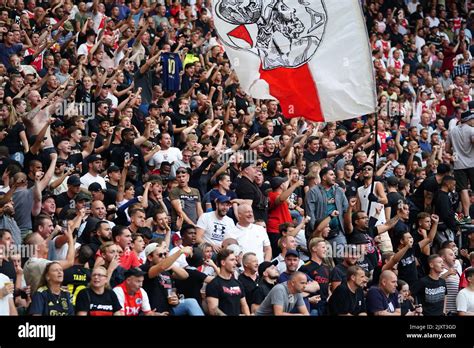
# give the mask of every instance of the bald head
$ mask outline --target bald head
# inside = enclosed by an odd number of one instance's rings
[[[397,284],[397,276],[393,271],[389,270],[386,270],[382,272],[380,276],[379,283],[380,288],[384,293],[388,295],[392,294],[396,292]]]
[[[252,223],[254,222],[254,216],[252,207],[248,204],[243,204],[238,206],[238,221],[241,226],[246,227]]]
[[[307,284],[307,275],[301,272],[297,271],[291,275],[288,281],[288,286],[290,293],[294,294],[297,293],[302,293],[304,290]]]
[[[27,185],[27,178],[26,174],[22,172],[18,172],[13,176],[14,182],[20,184],[19,186]]]

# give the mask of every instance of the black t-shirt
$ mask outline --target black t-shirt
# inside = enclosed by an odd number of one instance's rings
[[[74,198],[69,198],[67,191],[56,196],[56,207],[58,208],[62,208],[67,210],[70,209],[74,209],[75,205],[75,203]]]
[[[274,284],[271,284],[262,279],[261,278],[257,284],[257,286],[253,291],[251,304],[249,303],[249,307],[252,304],[255,304],[260,305],[273,287],[274,287]]]
[[[117,296],[114,291],[109,289],[105,289],[103,294],[98,294],[94,292],[91,288],[86,288],[79,292],[77,296],[75,308],[76,312],[85,311],[91,316],[112,316],[116,312],[122,309]]]
[[[159,274],[154,278],[150,278],[148,275],[149,269],[151,268],[151,264],[147,262],[139,267],[147,274],[144,276],[143,287],[148,295],[150,303],[152,309],[156,309],[157,312],[170,312],[172,307],[168,304],[167,293],[167,289],[173,288],[173,284],[170,272],[165,271]]]
[[[329,300],[329,314],[335,316],[335,315],[348,314],[357,315],[361,313],[366,312],[366,307],[364,295],[362,288],[357,288],[356,292],[354,293],[349,289],[347,284],[348,283],[344,282],[336,288]]]
[[[205,280],[208,276],[206,274],[197,270],[193,268],[186,268],[186,272],[190,275],[186,280],[175,279],[175,283],[178,293],[182,294],[186,298],[194,298],[199,304],[202,307],[201,289]]]
[[[418,280],[418,275],[416,263],[416,258],[421,252],[420,248],[418,243],[414,243],[412,248],[408,249],[406,253],[402,257],[398,264],[398,278],[405,281],[411,286]]]
[[[324,150],[320,151],[319,151],[314,154],[311,153],[307,150],[306,152],[305,150],[303,156],[306,161],[308,166],[311,163],[319,161],[319,160],[327,158],[327,151]]]
[[[244,288],[246,296],[246,299],[249,306],[251,305],[252,295],[254,291],[257,286],[258,277],[256,281],[255,281],[249,277],[244,274],[241,274],[238,278],[238,279]]]
[[[347,271],[348,268],[342,263],[338,263],[333,269],[330,274],[329,279],[330,282],[342,282],[346,281]]]
[[[320,292],[321,300],[326,301],[329,295],[329,281],[330,271],[328,267],[323,264],[319,264],[312,260],[310,260],[300,267],[299,271],[306,274],[320,285]]]
[[[443,314],[444,305],[445,297],[447,293],[447,288],[445,280],[441,278],[437,280],[432,279],[430,276],[426,276],[417,281],[413,286],[411,290],[412,294],[417,300],[419,304],[422,304],[423,310],[423,315],[428,316],[442,316]]]
[[[69,268],[64,270],[63,285],[67,286],[68,290],[72,297],[72,303],[75,304],[76,302],[77,296],[80,291],[86,288],[90,282],[91,278],[91,270],[82,266],[78,265],[74,265]]]
[[[400,156],[399,161],[401,163],[407,166],[408,160],[410,156],[410,155],[405,149]],[[419,157],[415,154],[413,160],[414,161],[418,162],[420,168],[421,166],[422,168],[422,163]]]
[[[7,276],[8,278],[13,279],[13,282],[15,285],[16,281],[16,272],[12,261],[9,261],[4,259],[2,262],[2,264],[0,266],[0,273],[1,273]]]
[[[346,188],[345,193],[347,198],[355,197],[357,194],[358,185],[356,181],[354,180],[347,181],[344,179],[343,181],[345,185]]]
[[[256,184],[245,177],[243,177],[239,180],[235,191],[239,199],[252,199],[252,207],[254,212],[254,216],[256,220],[267,220],[267,215],[268,199],[263,194]]]
[[[398,207],[401,200],[401,202],[405,202],[405,200],[403,196],[398,192],[390,192],[388,193],[387,194],[387,198],[388,202],[386,206],[391,208],[391,211],[389,219],[393,218],[396,215]]]
[[[437,192],[441,187],[441,186],[437,181],[435,176],[433,175],[434,176],[427,177],[420,185],[411,197],[411,198],[413,202],[420,210],[424,210],[424,191],[427,191],[433,193],[433,194]]]
[[[214,280],[209,283],[206,288],[206,296],[216,298],[220,301],[219,302],[218,308],[228,316],[237,316],[241,314],[240,300],[245,297],[245,292],[244,288],[241,283],[237,280],[233,278],[228,280],[221,277],[217,276]]]
[[[25,130],[23,123],[19,122],[18,121],[11,129],[7,128],[4,130],[8,132],[7,136],[0,142],[1,147],[2,146],[6,146],[8,149],[10,155],[11,155],[17,152],[23,152],[23,147],[20,143],[20,133]]]

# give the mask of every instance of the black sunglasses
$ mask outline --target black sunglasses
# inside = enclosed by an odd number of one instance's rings
[[[168,254],[168,252],[163,252],[165,253],[160,253],[159,252],[158,257],[166,257]]]
[[[177,174],[187,174],[187,171],[183,170],[180,170],[175,173]]]

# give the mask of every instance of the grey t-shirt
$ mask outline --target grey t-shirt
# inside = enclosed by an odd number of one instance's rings
[[[15,213],[14,217],[20,230],[32,230],[32,224],[31,217],[34,201],[33,188],[28,189],[17,189],[13,194],[13,200],[15,208]]]
[[[305,304],[301,293],[291,294],[290,295],[287,283],[286,282],[275,285],[261,304],[256,313],[257,316],[274,316],[273,305],[279,305],[283,307],[283,312],[289,313],[296,307],[304,306]]]
[[[472,168],[474,167],[474,128],[466,124],[460,124],[449,131],[448,138],[448,142],[451,144],[453,152],[454,168],[456,170]]]

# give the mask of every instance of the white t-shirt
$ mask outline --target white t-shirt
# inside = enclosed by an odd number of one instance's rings
[[[204,230],[204,241],[209,243],[216,244],[220,246],[222,242],[225,238],[226,233],[234,229],[235,225],[232,219],[226,216],[221,219],[217,219],[216,212],[212,211],[201,215],[197,222],[197,227],[198,227]]]
[[[0,299],[0,316],[9,316],[10,314],[9,303],[9,299],[13,299],[13,294],[9,294],[9,295]],[[0,274],[0,291],[3,291],[4,286],[5,288],[5,283],[11,282],[10,281],[10,280],[5,274],[1,273]]]
[[[104,178],[99,175],[95,176],[94,176],[88,172],[83,176],[80,178],[81,184],[81,188],[83,188],[87,190],[90,184],[94,183],[98,183],[101,185],[102,189],[106,190],[106,183]]]
[[[271,245],[266,230],[261,226],[255,224],[251,224],[247,227],[243,227],[238,224],[232,229],[224,235],[224,239],[231,238],[237,239],[238,244],[243,248],[243,254],[248,252],[252,252],[256,254],[259,264],[264,261],[264,255],[263,248]]]
[[[465,289],[460,290],[457,296],[456,301],[457,311],[468,312],[474,312],[474,291],[473,291],[468,288],[463,288]]]
[[[184,268],[188,266],[188,263],[187,263],[185,254],[181,254],[178,258],[174,263],[175,266],[180,266],[178,267]],[[170,250],[170,255],[172,255],[182,249],[182,246],[178,246]]]
[[[161,150],[154,154],[150,161],[149,160],[149,165],[153,166],[157,169],[161,164],[162,162],[166,161],[170,163],[174,162],[178,160],[182,160],[182,154],[180,150],[178,148],[174,147],[170,147],[169,149],[165,150]]]

